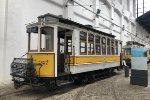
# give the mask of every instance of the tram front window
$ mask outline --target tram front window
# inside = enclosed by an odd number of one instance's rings
[[[41,29],[41,51],[53,51],[53,40],[54,28],[50,27],[44,27],[42,28]]]
[[[30,33],[30,46],[29,50],[32,51],[37,51],[38,49],[37,45],[38,47],[38,33]]]

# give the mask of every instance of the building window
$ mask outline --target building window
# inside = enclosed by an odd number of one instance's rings
[[[92,34],[88,34],[88,54],[94,54],[94,35]]]
[[[95,39],[96,52],[96,54],[101,54],[101,49],[100,40],[100,36],[96,36]]]
[[[44,27],[42,28],[41,29],[41,49],[39,50],[44,51],[53,51],[53,40],[54,28],[50,27]]]
[[[103,36],[101,41],[102,45],[102,55],[106,55],[106,38],[104,37]]]
[[[110,55],[111,53],[111,47],[110,42],[111,42],[109,37],[108,39],[107,37],[107,54]]]
[[[87,33],[82,31],[80,33],[80,54],[82,55],[87,54]]]

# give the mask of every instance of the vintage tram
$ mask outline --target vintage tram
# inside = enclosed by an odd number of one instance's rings
[[[120,55],[121,51],[121,41],[115,39],[115,35],[108,34],[97,30],[88,25],[83,25],[79,23],[54,15],[50,14],[46,14],[38,17],[38,23],[27,24],[28,42],[28,51],[25,58],[14,58],[14,59],[11,65],[11,73],[14,83],[15,88],[19,88],[20,86],[29,84],[30,85],[36,85],[55,86],[71,82],[75,82],[81,80],[88,81],[93,79],[105,72],[106,73],[112,73],[116,69],[121,69],[121,59]]]

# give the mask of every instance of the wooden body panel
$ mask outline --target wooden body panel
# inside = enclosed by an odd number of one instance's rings
[[[71,56],[70,60],[70,64],[72,65],[76,65],[89,64],[99,63],[114,62],[119,62],[120,60],[120,56],[111,55],[103,56],[92,56],[88,55],[86,56]]]
[[[54,77],[55,75],[54,76],[55,70],[55,55],[51,53],[39,54],[40,53],[35,53],[33,54],[28,54],[28,58],[32,58],[33,60],[34,65],[35,63],[36,74],[40,77]]]

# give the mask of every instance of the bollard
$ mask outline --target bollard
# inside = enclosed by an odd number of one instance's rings
[[[132,48],[131,51],[131,64],[132,68],[131,71],[130,84],[135,85],[143,86],[147,87],[148,85],[148,77],[147,58],[145,54],[146,54],[146,49],[144,48]]]
[[[129,66],[124,66],[124,69],[125,77],[129,77]]]

